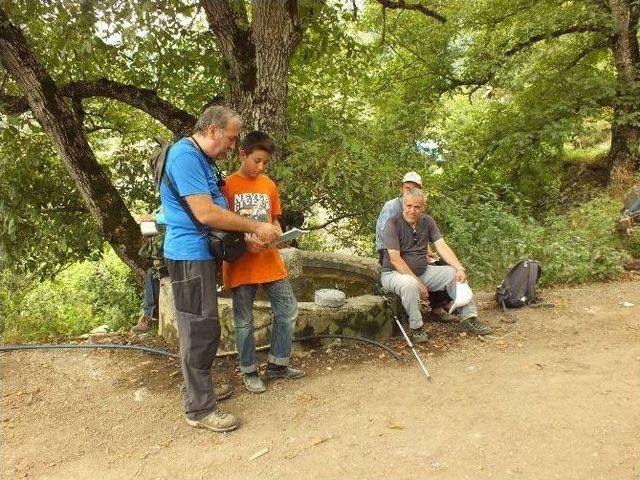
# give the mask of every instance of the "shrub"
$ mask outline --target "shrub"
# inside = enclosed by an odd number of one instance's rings
[[[484,193],[475,199],[462,201],[449,198],[439,199],[432,209],[444,236],[467,268],[474,285],[485,287],[499,283],[509,267],[521,258],[530,257],[541,262],[543,267],[542,284],[567,283],[583,283],[589,281],[602,281],[616,278],[622,270],[622,261],[627,255],[614,230],[614,225],[618,210],[618,203],[603,195],[570,210],[566,214],[549,217],[543,222],[537,222],[523,213],[518,213],[509,208],[491,193]]]
[[[101,324],[107,324],[113,330],[123,329],[130,324],[140,308],[140,293],[128,268],[109,247],[99,260],[93,262],[87,261],[75,263],[51,279],[41,281],[7,271],[0,272],[0,298],[2,302],[0,306],[0,314],[4,320],[2,334],[4,342],[20,342],[51,341],[78,336]]]

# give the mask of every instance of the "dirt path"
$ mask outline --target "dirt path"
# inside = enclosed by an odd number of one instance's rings
[[[637,280],[542,292],[547,299],[556,303],[555,309],[522,309],[506,315],[483,301],[481,314],[496,330],[486,341],[460,335],[454,326],[430,325],[433,341],[420,351],[432,370],[433,381],[428,383],[399,341],[393,345],[404,352],[402,366],[380,351],[351,345],[330,347],[330,351],[298,352],[297,365],[304,363],[309,376],[294,383],[273,383],[265,395],[254,396],[239,389],[222,407],[240,416],[244,424],[238,431],[223,435],[188,427],[180,411],[176,362],[142,353],[113,351],[58,351],[16,352],[2,355],[2,478],[83,479],[248,479],[257,478],[298,479],[354,478],[379,479],[637,479],[640,474],[640,352],[639,348],[640,284]],[[217,371],[239,385],[229,361]],[[270,451],[253,461],[248,458],[265,447]],[[628,308],[619,304],[623,299],[636,305]]]

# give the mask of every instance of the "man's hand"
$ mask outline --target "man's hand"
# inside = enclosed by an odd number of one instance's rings
[[[467,278],[465,270],[462,268],[457,268],[456,271],[456,277],[455,275],[456,282],[461,283],[465,282]]]
[[[428,300],[429,296],[429,295],[428,291],[426,287],[423,283],[419,281],[420,294],[420,298],[425,301]]]
[[[252,236],[247,234],[245,237],[245,241],[247,246],[247,250],[252,254],[256,254],[262,251],[266,248],[266,244]]]
[[[428,252],[427,255],[427,259],[429,264],[435,263],[440,260],[440,258],[437,254],[430,252]]]
[[[280,236],[280,229],[272,224],[263,222],[259,222],[256,227],[253,233],[254,233],[266,244],[276,241]]]

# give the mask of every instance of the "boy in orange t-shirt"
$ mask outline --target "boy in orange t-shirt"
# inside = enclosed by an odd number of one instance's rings
[[[223,276],[225,287],[232,290],[236,343],[246,388],[253,393],[262,393],[267,389],[259,376],[254,335],[253,305],[258,287],[262,286],[270,300],[273,317],[273,323],[267,369],[265,373],[265,379],[284,378],[301,378],[305,373],[288,365],[295,322],[297,315],[297,302],[287,276],[287,272],[276,247],[269,247],[252,235],[246,235],[247,252],[233,263],[223,262]],[[275,143],[266,133],[255,131],[248,134],[241,143],[239,156],[241,164],[238,170],[226,179],[224,190],[230,209],[236,213],[260,221],[269,222],[280,228],[278,218],[281,214],[280,198],[275,183],[263,173],[275,149]]]

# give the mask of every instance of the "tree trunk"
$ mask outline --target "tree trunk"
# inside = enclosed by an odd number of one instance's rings
[[[138,254],[141,238],[138,226],[132,217],[121,197],[98,162],[83,132],[81,123],[64,101],[51,77],[40,64],[29,47],[21,30],[12,24],[4,11],[0,8],[0,59],[7,70],[19,85],[24,93],[34,116],[51,139],[54,146],[64,162],[91,213],[105,237],[125,263],[131,267],[138,277],[142,279],[146,262]]]
[[[640,4],[632,0],[610,0],[610,7],[616,31],[611,40],[611,47],[617,75],[618,88],[617,103],[614,107],[614,114],[612,124],[612,136],[611,145],[607,160],[607,166],[610,181],[614,178],[632,178],[633,173],[640,169],[640,121],[637,117],[640,113],[640,55],[637,35],[640,12]]]
[[[253,0],[251,4],[253,22],[249,23],[244,0],[221,1],[217,0],[203,0],[203,4],[211,29],[216,36],[225,60],[227,68],[228,87],[227,104],[241,115],[245,130],[260,129],[280,140],[284,139],[287,131],[286,104],[288,87],[287,83],[289,63],[293,54],[303,35],[298,2],[294,0],[265,1]],[[323,3],[317,1],[308,8],[309,13]]]

